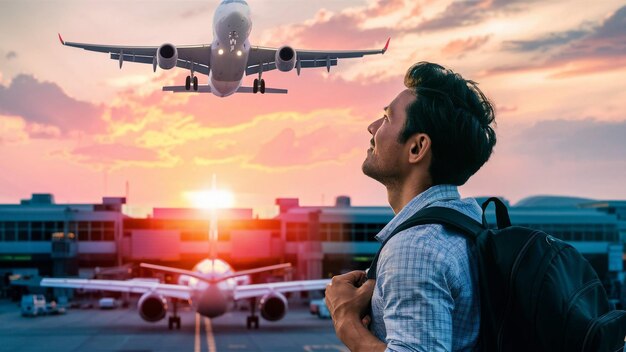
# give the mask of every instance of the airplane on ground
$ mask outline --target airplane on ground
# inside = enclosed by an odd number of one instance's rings
[[[247,318],[247,328],[259,328],[259,321],[256,313],[258,297],[258,307],[261,317],[269,321],[277,321],[284,317],[288,309],[288,304],[284,293],[305,291],[324,290],[330,279],[292,281],[254,284],[250,284],[250,275],[262,272],[284,269],[290,267],[289,263],[279,264],[235,272],[230,265],[217,257],[217,244],[218,236],[216,211],[214,208],[211,212],[211,219],[209,231],[209,256],[197,264],[192,270],[142,263],[139,266],[151,269],[180,275],[177,284],[168,284],[139,279],[123,280],[107,280],[60,278],[43,278],[40,285],[46,287],[68,288],[136,293],[143,294],[138,302],[138,311],[142,319],[148,322],[156,322],[165,318],[168,310],[168,297],[172,305],[172,314],[167,321],[170,331],[174,326],[179,330],[181,321],[177,311],[178,299],[188,300],[197,313],[210,318],[219,317],[228,311],[234,301],[248,299],[250,303],[250,314]],[[212,186],[215,190],[215,178]]]
[[[252,46],[248,40],[252,26],[249,5],[243,0],[223,0],[216,9],[213,22],[213,42],[209,44],[178,46],[168,43],[158,46],[125,46],[65,42],[59,33],[59,39],[63,45],[80,48],[90,51],[109,53],[111,59],[119,61],[120,69],[125,61],[151,64],[155,72],[157,67],[167,70],[177,67],[190,70],[184,86],[165,86],[162,91],[212,93],[219,97],[226,97],[236,93],[266,93],[287,94],[287,89],[267,88],[261,73],[276,69],[283,72],[289,72],[295,68],[299,76],[302,68],[326,67],[329,72],[331,66],[336,66],[339,59],[362,57],[366,55],[383,54],[387,51],[390,37],[382,50],[333,50],[327,51],[295,49],[287,45],[277,48]],[[258,74],[251,88],[241,86],[244,75]],[[208,76],[208,85],[199,84],[196,72]]]

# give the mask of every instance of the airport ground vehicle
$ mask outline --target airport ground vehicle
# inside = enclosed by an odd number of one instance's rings
[[[44,315],[47,313],[46,304],[46,300],[44,296],[40,294],[27,294],[22,296],[21,303],[21,312],[22,316],[31,316]]]
[[[319,318],[323,319],[330,318],[330,314],[328,309],[325,303],[325,301],[322,297],[322,299],[311,300],[309,306],[310,313],[313,315],[317,315]]]
[[[99,308],[102,309],[115,309],[117,306],[117,302],[114,298],[108,297],[104,297],[106,298],[101,298],[98,303]]]

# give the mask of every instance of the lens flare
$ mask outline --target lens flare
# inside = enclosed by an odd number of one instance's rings
[[[217,190],[209,190],[186,192],[184,194],[185,197],[194,207],[204,209],[231,208],[234,206],[234,196],[232,192],[225,190]]]

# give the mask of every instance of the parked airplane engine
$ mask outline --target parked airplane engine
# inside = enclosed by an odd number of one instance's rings
[[[270,293],[262,297],[259,304],[259,310],[261,315],[265,320],[272,321],[277,321],[283,318],[286,313],[288,308],[287,301],[284,295],[277,293]]]
[[[178,53],[176,47],[171,44],[167,43],[160,46],[157,52],[157,58],[158,64],[161,69],[167,70],[171,69],[175,67],[178,59]]]
[[[284,46],[279,48],[276,52],[275,57],[276,68],[280,71],[285,72],[291,71],[295,67],[296,63],[296,59],[297,55],[295,50],[289,46]]]
[[[147,292],[139,299],[138,303],[138,307],[139,313],[142,319],[148,322],[156,322],[162,319],[166,316],[167,310],[167,303],[166,299],[162,296],[154,293]]]

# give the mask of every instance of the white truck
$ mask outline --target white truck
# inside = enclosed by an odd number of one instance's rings
[[[22,296],[21,305],[21,310],[22,316],[31,316],[44,315],[47,313],[46,306],[46,300],[44,296],[40,294],[27,294]]]

